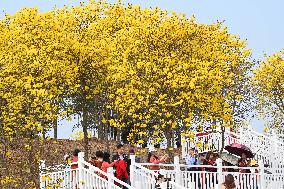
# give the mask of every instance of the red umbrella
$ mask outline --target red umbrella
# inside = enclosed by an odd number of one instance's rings
[[[247,158],[253,158],[254,156],[254,155],[250,149],[246,146],[242,144],[234,143],[232,144],[231,144],[225,147],[225,151],[226,150],[230,153],[241,157],[242,153],[246,154]]]

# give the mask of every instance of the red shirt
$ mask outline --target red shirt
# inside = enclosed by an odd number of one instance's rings
[[[72,160],[71,169],[77,169],[78,167],[78,156],[74,156]]]

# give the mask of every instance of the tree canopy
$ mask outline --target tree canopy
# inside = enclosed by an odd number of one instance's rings
[[[36,165],[41,157],[41,152],[34,144],[45,141],[44,134],[53,127],[56,120],[78,115],[81,121],[79,125],[83,130],[86,154],[88,154],[89,129],[98,129],[100,138],[108,138],[109,132],[118,132],[123,131],[129,142],[143,144],[149,139],[159,143],[165,136],[168,140],[182,132],[194,132],[197,128],[202,129],[206,123],[230,126],[237,115],[235,109],[242,109],[246,93],[242,88],[252,64],[250,57],[250,50],[246,48],[246,43],[237,36],[230,34],[223,23],[199,24],[194,17],[189,18],[185,15],[154,8],[147,8],[131,5],[126,6],[120,3],[112,4],[103,1],[91,2],[70,8],[66,7],[41,13],[35,8],[25,8],[12,15],[7,15],[0,23],[0,118],[1,144],[7,147],[7,153],[16,142],[34,157],[24,166],[30,166],[32,173],[38,174]]]
[[[284,120],[284,61],[284,48],[283,50],[270,56],[267,56],[266,58],[254,72],[254,76],[253,80],[258,94],[259,104],[258,108],[264,118],[265,118],[271,122],[267,125],[270,127],[283,128]]]

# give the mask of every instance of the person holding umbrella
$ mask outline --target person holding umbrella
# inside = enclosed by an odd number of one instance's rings
[[[253,158],[254,156],[254,155],[250,149],[246,146],[242,144],[234,143],[225,147],[225,151],[226,149],[229,153],[234,154],[241,157],[238,161],[237,164],[239,167],[243,167],[244,168],[240,168],[239,171],[241,173],[239,179],[239,183],[241,188],[245,188],[248,187],[247,184],[248,183],[247,181],[251,180],[250,175],[244,173],[250,173],[250,169],[244,167],[249,167],[249,162],[248,158]]]
[[[237,165],[240,167],[249,167],[249,158],[253,158],[254,156],[254,154],[252,152],[249,148],[242,144],[233,143],[225,147],[225,151],[226,150],[230,153],[242,157],[238,160]],[[240,169],[240,172],[243,173],[248,173],[251,172],[247,169]]]

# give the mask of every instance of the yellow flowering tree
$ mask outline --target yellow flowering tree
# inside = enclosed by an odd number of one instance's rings
[[[120,113],[118,118],[110,120],[111,126],[130,127],[131,132],[128,139],[135,141],[152,137],[159,140],[165,135],[170,142],[172,131],[179,130],[188,131],[191,126],[213,120],[219,120],[225,125],[230,125],[233,116],[231,100],[232,96],[236,95],[237,91],[227,90],[234,86],[234,81],[239,73],[233,71],[249,64],[248,58],[250,54],[244,41],[233,35],[229,34],[227,29],[220,23],[208,25],[196,23],[194,18],[189,19],[184,16],[173,13],[169,13],[158,8],[152,9],[142,9],[136,6],[125,7],[117,5],[113,7],[119,28],[113,40],[116,47],[112,53],[112,61],[117,63],[109,68],[114,73],[108,77],[114,84],[114,91],[109,97],[112,101],[111,106]]]
[[[284,49],[279,52],[267,57],[254,72],[253,82],[255,87],[258,100],[258,105],[257,109],[260,111],[261,115],[269,120],[270,124],[268,124],[269,127],[282,128],[283,130],[284,118],[283,120],[284,110],[284,70]]]
[[[234,102],[242,99],[244,93],[240,93],[236,85],[247,72],[250,65],[249,52],[244,41],[228,33],[228,29],[218,22],[208,25],[197,23],[194,18],[188,18],[184,15],[164,11],[158,8],[149,8],[143,9],[138,6],[89,1],[91,2],[70,8],[66,7],[42,13],[35,8],[19,10],[15,15],[7,15],[0,23],[0,117],[1,145],[5,147],[5,162],[12,161],[12,152],[16,147],[27,153],[27,161],[21,161],[21,171],[26,177],[21,184],[27,183],[27,188],[34,187],[38,178],[38,162],[41,157],[42,147],[36,147],[46,140],[42,136],[56,125],[58,119],[79,115],[81,121],[79,125],[83,130],[80,136],[84,141],[84,150],[88,157],[88,131],[92,128],[99,129],[99,138],[107,138],[109,132],[123,131],[123,136],[127,136],[130,142],[143,144],[150,139],[155,143],[159,142],[166,136],[169,146],[173,137],[187,131],[190,136],[196,128],[203,129],[204,124],[214,122],[229,126],[234,118]]]
[[[0,37],[1,41],[0,50],[0,62],[1,66],[0,75],[0,88],[1,110],[0,115],[1,131],[1,142],[8,150],[23,149],[22,153],[27,155],[20,161],[16,161],[20,166],[13,171],[25,172],[25,179],[21,179],[25,186],[32,187],[37,181],[38,167],[41,151],[40,145],[44,140],[41,136],[52,127],[52,123],[59,117],[65,117],[67,110],[62,108],[61,104],[53,102],[63,102],[71,88],[68,85],[73,78],[73,73],[74,67],[68,64],[65,48],[65,44],[60,42],[60,40],[65,41],[65,35],[60,35],[61,26],[60,17],[56,17],[54,12],[48,12],[39,14],[37,8],[33,9],[23,9],[11,16],[7,15],[5,19],[1,20],[1,28]],[[8,157],[4,163],[9,164]]]

